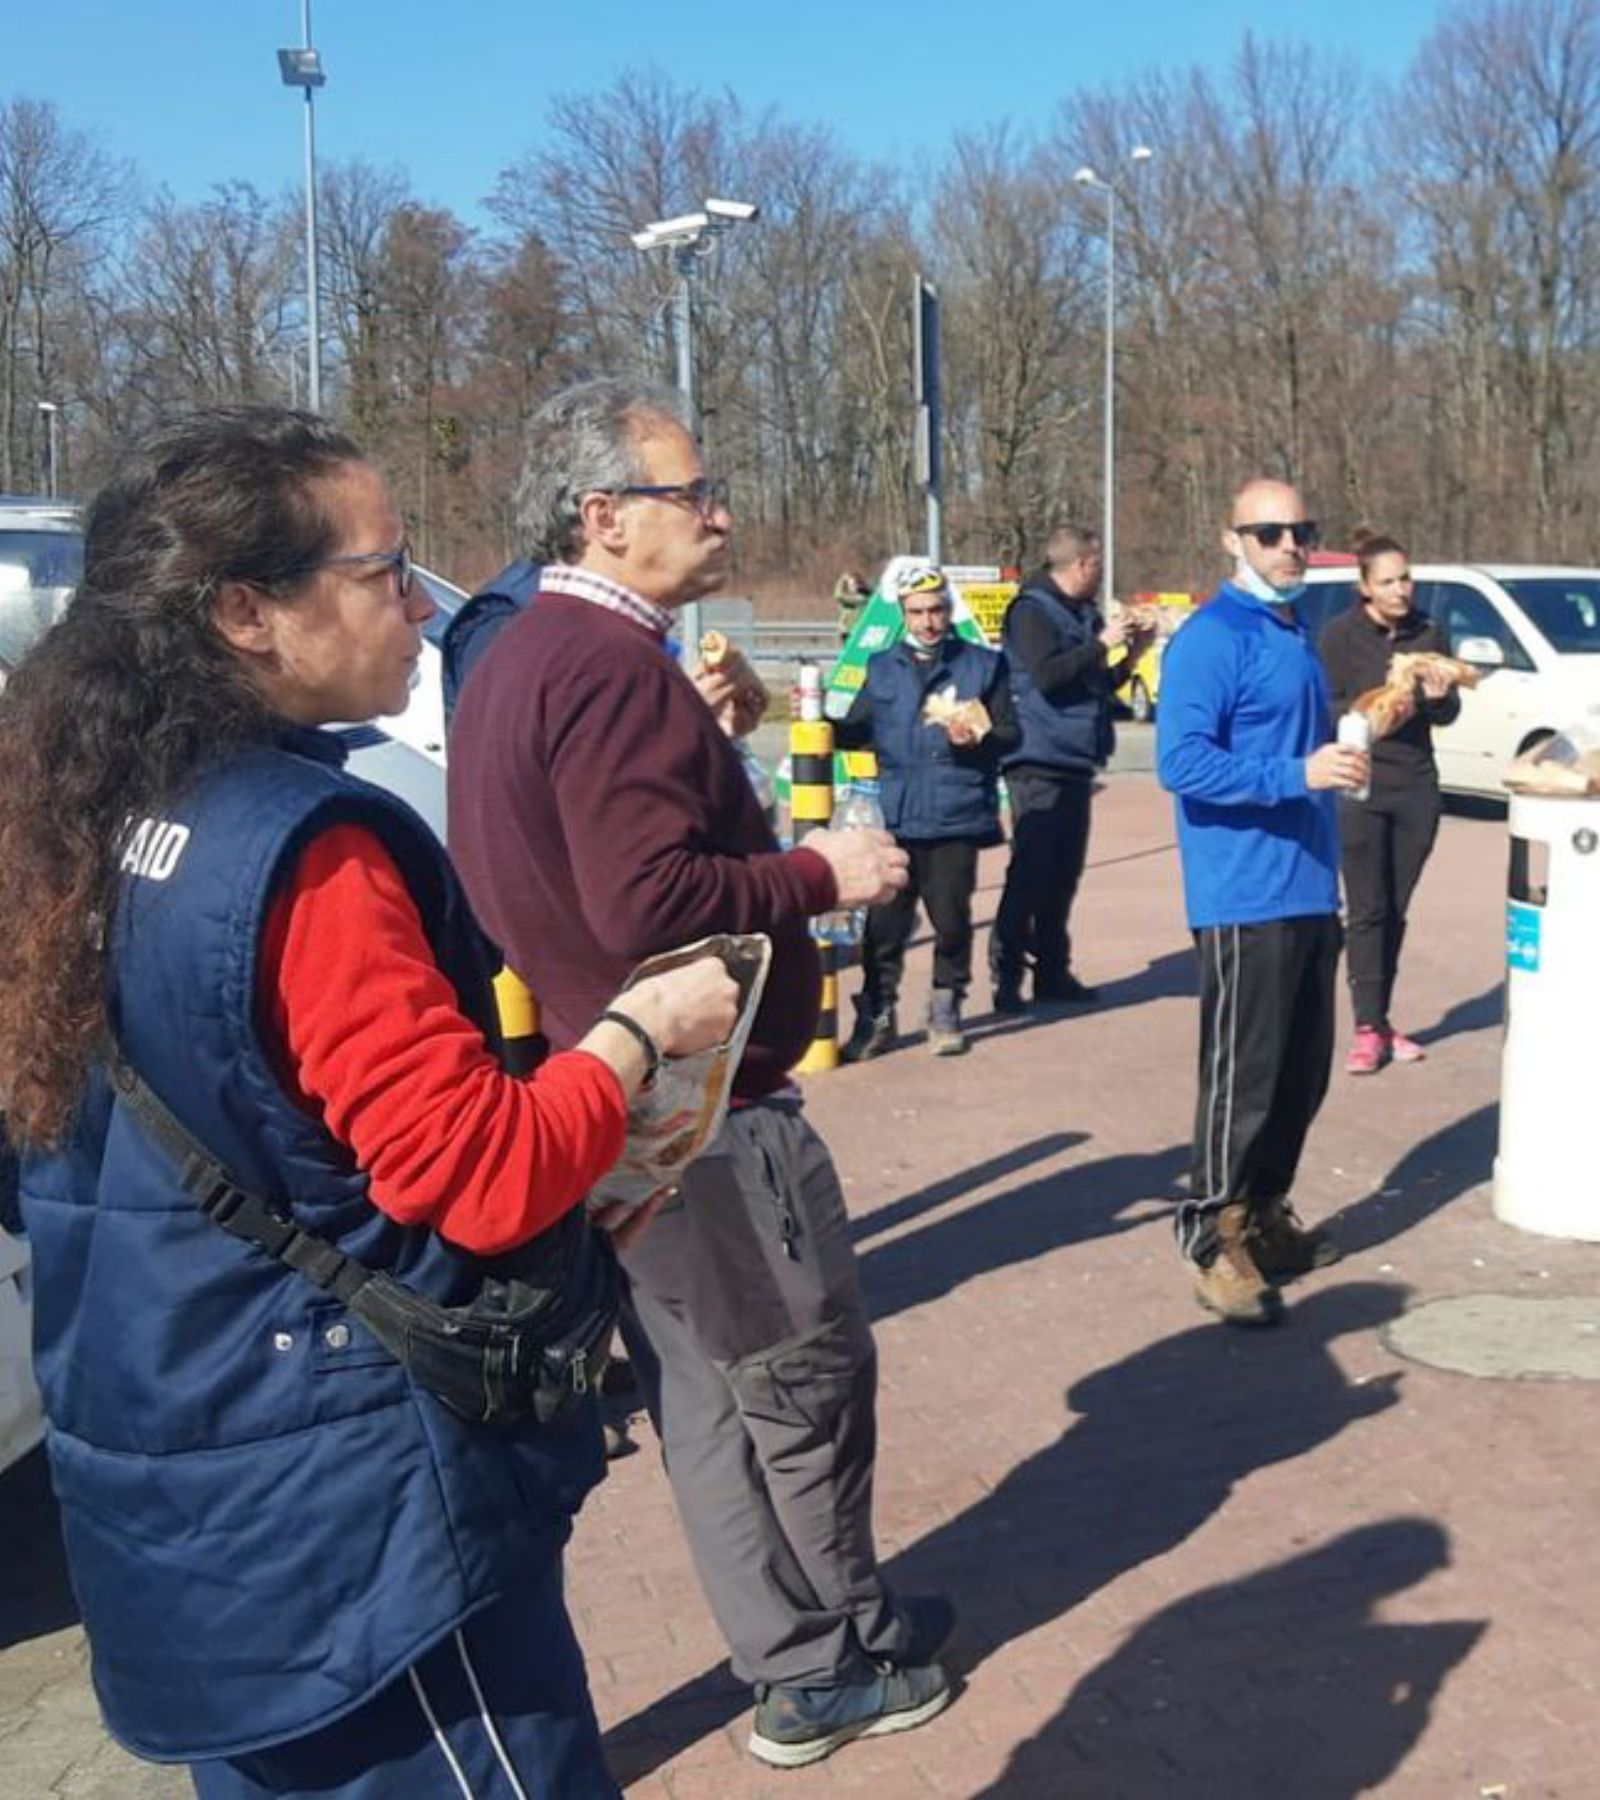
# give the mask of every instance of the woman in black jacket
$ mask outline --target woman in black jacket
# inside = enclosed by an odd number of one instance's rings
[[[1347,969],[1356,1031],[1345,1064],[1347,1074],[1373,1074],[1390,1061],[1422,1061],[1423,1047],[1393,1028],[1389,1013],[1409,901],[1435,841],[1441,805],[1431,732],[1434,725],[1447,725],[1459,712],[1460,698],[1447,675],[1429,670],[1415,684],[1413,716],[1373,745],[1370,798],[1340,794],[1339,806],[1347,918]],[[1336,715],[1347,711],[1358,694],[1385,682],[1394,652],[1441,651],[1444,647],[1434,622],[1412,606],[1414,584],[1406,549],[1392,537],[1369,535],[1357,540],[1358,588],[1356,603],[1328,623],[1319,642]]]

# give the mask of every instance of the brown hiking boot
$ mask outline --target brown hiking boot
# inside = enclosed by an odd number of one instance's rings
[[[1253,1260],[1268,1283],[1286,1282],[1331,1265],[1342,1258],[1342,1249],[1326,1231],[1305,1229],[1290,1202],[1286,1198],[1267,1204],[1250,1223],[1248,1241]]]
[[[1196,1270],[1195,1293],[1198,1303],[1230,1324],[1261,1326],[1277,1324],[1282,1316],[1282,1303],[1275,1289],[1268,1285],[1250,1252],[1248,1208],[1236,1201],[1223,1207],[1216,1219],[1218,1246],[1210,1263]]]

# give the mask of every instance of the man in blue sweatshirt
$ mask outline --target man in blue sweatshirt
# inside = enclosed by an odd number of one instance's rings
[[[1187,915],[1201,961],[1199,1086],[1190,1192],[1176,1216],[1179,1248],[1193,1267],[1199,1303],[1233,1324],[1272,1324],[1283,1314],[1277,1284],[1338,1259],[1331,1238],[1301,1226],[1288,1199],[1305,1138],[1327,1089],[1334,1037],[1334,981],[1340,946],[1336,790],[1360,788],[1368,777],[1368,754],[1332,743],[1326,682],[1295,604],[1318,532],[1295,487],[1257,478],[1235,496],[1221,543],[1234,564],[1233,578],[1172,638],[1164,656],[1158,732],[1159,779],[1175,797]]]

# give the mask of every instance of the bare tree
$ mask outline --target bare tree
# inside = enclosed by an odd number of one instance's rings
[[[386,401],[381,375],[380,345],[385,241],[393,218],[410,200],[407,178],[399,168],[380,170],[359,159],[326,167],[319,178],[319,268],[329,323],[339,352],[346,406],[354,430],[364,439],[380,432]]]
[[[284,199],[271,200],[246,183],[228,183],[199,205],[185,208],[164,193],[153,202],[123,277],[126,379],[150,410],[185,404],[288,399],[289,389],[287,316],[295,286],[293,212]]]
[[[53,105],[26,97],[0,104],[0,488],[15,488],[22,474],[37,485],[39,467],[34,401],[64,398],[57,384],[66,322],[92,284],[104,251],[106,235],[127,205],[130,184],[127,172],[84,134],[63,128]]]
[[[1592,444],[1597,406],[1590,381],[1574,382],[1592,357],[1600,217],[1600,9],[1595,0],[1512,0],[1460,10],[1426,44],[1409,79],[1414,124],[1398,174],[1415,213],[1434,286],[1435,359],[1449,374],[1437,443],[1455,472],[1447,498],[1453,534],[1465,544],[1484,530],[1484,490],[1525,499],[1529,551],[1591,547],[1595,486],[1579,448]],[[1503,533],[1518,509],[1500,504],[1493,528]]]

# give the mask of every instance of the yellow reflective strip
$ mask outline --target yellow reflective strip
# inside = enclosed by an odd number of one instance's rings
[[[791,754],[796,756],[807,755],[829,756],[833,752],[832,724],[826,720],[816,721],[796,720],[791,722],[789,742]]]

